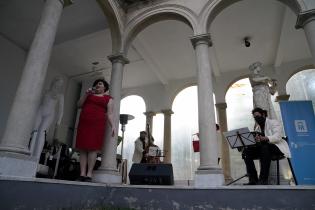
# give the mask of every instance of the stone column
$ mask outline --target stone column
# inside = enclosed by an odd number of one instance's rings
[[[209,51],[208,47],[212,45],[211,44],[210,34],[203,34],[191,38],[191,41],[195,50],[197,63],[197,73],[198,95],[198,104],[199,128],[200,150],[200,165],[196,172],[195,177],[195,187],[202,187],[223,185],[224,181],[222,170],[217,163],[218,152],[217,154],[217,144],[216,131],[215,120],[214,105],[213,96],[212,77],[212,73],[211,66],[209,60]]]
[[[314,65],[315,63],[315,9],[311,9],[313,10],[304,11],[299,14],[297,19],[296,28],[299,29],[299,28],[303,28],[305,33],[308,44],[312,55]]]
[[[221,134],[222,136],[222,145],[221,149],[222,157],[222,166],[224,177],[226,182],[228,182],[232,181],[230,163],[230,158],[229,147],[228,143],[225,139],[222,133],[223,132],[227,131],[227,121],[226,112],[227,104],[225,103],[217,103],[216,105],[218,116]]]
[[[117,167],[116,155],[117,151],[117,143],[119,123],[120,104],[121,98],[121,94],[123,74],[123,69],[125,64],[129,63],[128,59],[122,54],[117,54],[107,57],[112,63],[112,69],[109,94],[113,97],[114,104],[113,105],[114,109],[113,112],[114,118],[115,134],[113,138],[111,135],[111,130],[108,124],[106,130],[105,142],[102,151],[102,162],[100,168],[96,171],[94,173],[93,177],[93,181],[105,183],[121,183],[122,179],[118,172]]]
[[[150,111],[146,111],[148,112],[144,112],[144,114],[146,117],[146,129],[149,124],[150,132],[152,135],[153,127],[153,118],[156,114],[156,112]]]
[[[174,112],[170,109],[166,109],[168,110],[162,110],[162,112],[164,115],[164,143],[163,147],[164,155],[165,156],[163,162],[166,163],[171,163],[171,151],[172,153],[171,144],[171,116]]]
[[[71,3],[70,1],[54,0],[46,0],[42,13],[41,19],[39,24],[29,51],[18,88],[10,112],[2,140],[0,144],[0,166],[1,164],[0,174],[6,175],[31,176],[35,176],[37,163],[29,156],[30,152],[28,147],[31,131],[33,126],[36,113],[40,100],[51,52],[63,7]]]

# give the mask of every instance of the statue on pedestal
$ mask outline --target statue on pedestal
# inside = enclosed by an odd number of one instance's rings
[[[262,64],[261,62],[255,62],[249,66],[249,71],[250,69],[251,73],[250,77],[249,77],[252,88],[253,94],[253,106],[254,108],[259,107],[267,111],[268,117],[268,118],[272,119],[276,119],[276,115],[273,107],[271,99],[271,95],[275,95],[277,85],[276,80],[263,75],[260,73]]]
[[[52,82],[49,90],[45,92],[38,110],[33,131],[33,138],[31,144],[31,149],[33,156],[39,159],[45,143],[45,136],[54,121],[56,121],[56,127],[60,125],[63,116],[64,98],[63,91],[64,81],[62,77],[56,77]]]

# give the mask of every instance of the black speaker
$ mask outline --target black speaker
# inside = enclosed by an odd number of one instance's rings
[[[135,185],[173,185],[174,183],[173,171],[172,164],[154,164],[138,163],[134,163],[131,168],[129,174],[129,176],[130,184]]]

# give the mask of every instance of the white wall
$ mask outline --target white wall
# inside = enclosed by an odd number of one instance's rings
[[[158,112],[162,110],[163,109],[167,109],[168,107],[167,105],[169,93],[163,85],[155,84],[157,85],[144,86],[135,88],[123,89],[122,92],[122,98],[127,97],[125,96],[136,95],[140,96],[144,99],[146,106],[146,111],[154,111]]]
[[[3,134],[8,117],[10,110],[11,105],[12,105],[17,87],[20,81],[21,74],[24,64],[26,56],[26,52],[18,47],[14,44],[4,38],[0,34],[0,94],[0,140]]]

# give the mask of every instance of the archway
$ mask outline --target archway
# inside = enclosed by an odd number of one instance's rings
[[[123,114],[129,114],[134,116],[134,119],[129,121],[127,123],[124,135],[123,159],[127,159],[127,171],[129,172],[130,169],[132,164],[132,159],[134,151],[134,144],[135,140],[139,137],[139,132],[143,130],[145,130],[145,121],[146,123],[145,115],[143,114],[146,110],[145,102],[144,101],[142,97],[136,95],[132,95],[126,97],[121,100],[120,113]],[[121,143],[117,148],[117,154],[121,154]],[[121,129],[121,125],[119,125],[119,136],[123,135],[122,134]]]
[[[209,31],[209,28],[212,22],[218,14],[226,8],[233,4],[244,0],[217,0],[214,2],[209,2],[207,6],[206,7],[204,15],[203,13],[202,21],[202,25],[208,30],[205,31]],[[297,14],[301,11],[307,8],[298,0],[287,1],[285,0],[277,0],[288,6],[295,14]]]
[[[287,82],[286,87],[286,91],[290,96],[289,100],[311,100],[313,103],[313,107],[315,111],[315,69],[307,69],[309,70],[304,70],[297,73],[292,76]]]
[[[112,53],[119,53],[122,45],[121,30],[123,26],[120,15],[119,14],[118,9],[112,1],[104,0],[97,0],[97,1],[101,8],[108,21],[108,24],[110,28],[112,43]]]
[[[198,132],[198,109],[197,90],[197,86],[192,86],[184,89],[178,93],[173,102],[172,109],[175,112],[172,116],[172,160],[174,175],[175,180],[192,180],[194,172],[199,165],[199,153],[193,153],[192,143],[193,135]]]
[[[185,88],[178,93],[175,98],[172,105],[172,109],[174,113],[172,116],[172,161],[174,173],[175,180],[191,180],[194,178],[194,174],[200,164],[200,157],[199,152],[194,152],[193,150],[192,141],[198,139],[196,135],[198,132],[198,105],[197,86],[191,86]],[[215,102],[215,95],[213,94],[214,104]],[[216,114],[215,116],[216,120],[217,118]]]
[[[227,105],[227,122],[228,130],[231,130],[244,127],[248,127],[249,129],[253,128],[254,124],[251,115],[251,111],[253,108],[253,102],[252,98],[253,96],[251,86],[248,78],[244,78],[246,79],[241,79],[233,83],[228,90],[225,97]],[[246,170],[245,165],[241,157],[241,153],[236,150],[230,148],[230,152],[231,174],[232,178],[237,178],[245,174]]]
[[[196,22],[196,18],[194,13],[188,9],[184,7],[176,5],[176,7],[168,6],[162,6],[158,8],[150,10],[145,11],[139,15],[129,22],[125,31],[123,51],[126,55],[127,54],[131,44],[135,37],[148,26],[161,21],[170,20],[174,20],[182,22],[188,26],[194,31],[197,25]]]

